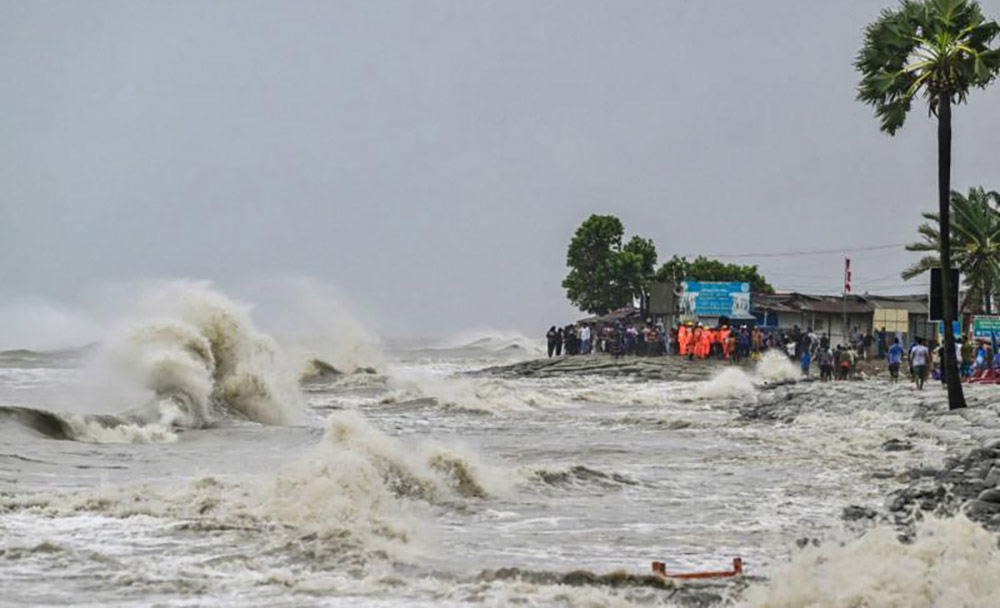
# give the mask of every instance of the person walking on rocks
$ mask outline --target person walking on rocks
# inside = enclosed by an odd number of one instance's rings
[[[889,348],[887,353],[888,367],[892,383],[898,382],[899,378],[899,372],[904,352],[901,344],[899,338],[895,338],[894,342]]]
[[[819,349],[818,363],[820,371],[820,380],[823,382],[827,382],[833,379],[834,356],[828,347]]]
[[[930,353],[927,347],[923,343],[923,339],[918,337],[911,354],[914,373],[918,390],[922,390],[927,376],[927,371],[930,358]]]

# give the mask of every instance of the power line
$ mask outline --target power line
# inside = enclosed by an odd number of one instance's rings
[[[712,258],[762,258],[785,257],[809,255],[821,255],[838,254],[858,252],[883,250],[895,248],[905,247],[906,243],[891,244],[862,247],[845,248],[821,250],[782,252],[758,253],[724,254],[680,254],[684,257],[693,257],[702,256]]]

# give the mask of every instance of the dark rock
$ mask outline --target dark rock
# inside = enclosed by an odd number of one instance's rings
[[[877,516],[877,512],[873,509],[855,505],[851,505],[843,509],[842,518],[847,521],[855,521],[863,519],[873,519]]]
[[[912,450],[913,446],[911,443],[897,439],[892,439],[882,444],[882,450],[889,452],[905,451]]]
[[[1000,503],[1000,489],[996,488],[988,489],[981,492],[978,497],[978,500],[987,502],[992,503]]]
[[[982,517],[1000,514],[1000,504],[992,502],[988,502],[979,500],[973,500],[965,505],[965,513],[971,517]]]
[[[980,461],[985,460],[995,460],[1000,454],[997,449],[983,448],[978,448],[970,451],[965,460],[976,460]]]

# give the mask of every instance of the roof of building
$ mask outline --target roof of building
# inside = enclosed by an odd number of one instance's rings
[[[593,316],[578,320],[577,323],[584,324],[612,324],[617,321],[623,322],[627,320],[640,317],[640,311],[634,307],[624,307],[611,312],[602,316]]]
[[[865,294],[863,297],[868,301],[876,308],[885,308],[906,309],[909,313],[922,314],[929,314],[928,299],[927,294],[920,294],[893,296],[878,296]]]
[[[850,294],[846,296],[814,295],[792,292],[781,294],[762,294],[757,297],[756,310],[762,312],[782,312],[832,314],[865,314],[873,312],[877,308],[902,308],[914,313],[927,313],[926,296],[879,296]]]

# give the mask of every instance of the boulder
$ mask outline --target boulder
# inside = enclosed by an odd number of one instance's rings
[[[990,503],[1000,503],[1000,489],[996,488],[988,489],[981,492],[978,497],[978,500]]]
[[[980,500],[973,500],[965,505],[965,513],[971,517],[979,516],[983,517],[1000,514],[1000,503],[988,502]]]
[[[873,509],[855,505],[851,505],[843,509],[842,518],[847,521],[855,521],[863,519],[873,519],[877,516],[877,512]]]
[[[914,446],[910,443],[899,439],[892,439],[882,444],[882,450],[889,452],[905,451],[912,450]]]

